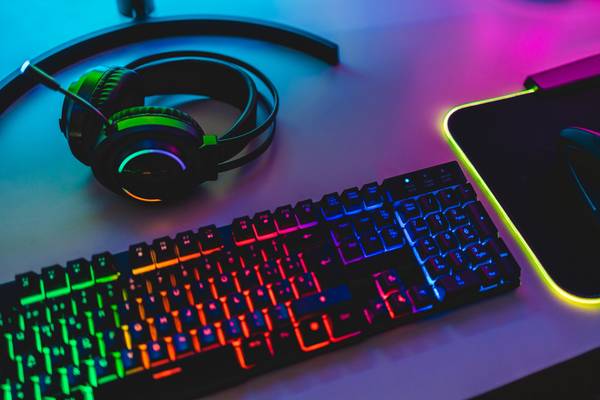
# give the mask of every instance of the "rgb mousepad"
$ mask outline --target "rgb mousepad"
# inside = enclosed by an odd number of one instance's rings
[[[593,222],[587,208],[572,182],[558,150],[559,131],[570,126],[578,126],[600,131],[600,84],[589,84],[550,90],[532,89],[500,98],[460,106],[449,112],[446,118],[444,128],[451,144],[474,175],[480,175],[484,191],[491,191],[492,203],[498,200],[500,214],[507,214],[509,228],[512,222],[522,237],[513,231],[519,241],[524,240],[535,256],[531,257],[543,278],[555,289],[572,300],[583,302],[600,302],[600,253],[600,230]]]

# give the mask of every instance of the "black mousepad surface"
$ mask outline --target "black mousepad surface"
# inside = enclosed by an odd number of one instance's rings
[[[558,147],[559,131],[570,126],[578,126],[600,131],[600,85],[590,85],[549,90],[530,90],[496,99],[468,104],[450,111],[445,122],[445,129],[451,144],[458,146],[457,154],[468,159],[463,161],[469,168],[473,167],[484,182],[484,191],[489,189],[501,207],[515,226],[543,268],[557,285],[572,295],[589,299],[600,297],[600,230],[592,219],[588,208],[572,181]]]

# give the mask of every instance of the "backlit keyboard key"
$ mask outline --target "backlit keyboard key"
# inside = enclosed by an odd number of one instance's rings
[[[412,312],[412,308],[411,304],[404,294],[398,292],[394,292],[387,298],[386,302],[391,318],[398,319],[410,315]]]
[[[257,274],[254,268],[245,268],[238,272],[236,276],[238,282],[242,291],[249,290],[256,287],[260,285],[259,279]]]
[[[276,303],[284,303],[293,300],[294,296],[292,288],[290,284],[287,280],[281,280],[274,283],[273,284],[270,289],[273,294]]]
[[[246,314],[245,321],[249,331],[250,336],[267,332],[268,328],[264,314],[260,311],[254,311],[254,312]]]
[[[436,236],[436,239],[435,239],[442,254],[444,254],[452,250],[457,248],[459,244],[457,238],[452,232],[446,231]]]
[[[186,231],[177,234],[175,240],[176,248],[177,246],[180,261],[185,261],[190,259],[195,258],[200,256],[200,249],[196,240],[194,233],[191,231]]]
[[[381,238],[377,232],[373,231],[367,234],[366,234],[361,237],[361,245],[363,249],[365,256],[367,257],[382,253],[384,251],[384,247]]]
[[[164,340],[158,340],[146,343],[146,348],[151,367],[153,367],[167,363],[169,360],[169,356],[166,344]]]
[[[432,308],[435,301],[435,297],[431,288],[429,285],[422,285],[418,286],[413,286],[407,290],[407,295],[411,302],[413,306],[413,311],[415,312],[424,311]]]
[[[198,304],[207,300],[211,299],[213,296],[211,289],[210,284],[207,280],[201,280],[199,281],[195,281],[190,284],[190,289],[192,296],[194,304]]]
[[[177,263],[178,261],[177,255],[175,249],[175,245],[172,239],[167,236],[161,238],[155,239],[152,244],[152,248],[156,257],[156,264],[157,268],[161,268],[173,265]]]
[[[226,250],[228,251],[223,251],[218,254],[217,258],[220,270],[223,273],[239,272],[242,268],[241,260],[238,254],[235,250]]]
[[[425,220],[421,218],[410,220],[406,226],[406,230],[411,241],[415,242],[419,239],[429,236],[429,228]]]
[[[196,307],[186,307],[179,310],[176,314],[178,319],[181,325],[182,331],[188,331],[192,329],[198,328],[200,324],[199,316],[198,315],[198,311]]]
[[[396,219],[393,212],[390,207],[384,206],[370,212],[370,213],[375,223],[377,230],[379,231],[387,227],[396,225]]]
[[[448,274],[452,271],[451,270],[448,264],[445,259],[439,256],[435,256],[427,260],[424,266],[425,267],[430,280],[432,282],[439,278],[440,276]]]
[[[220,235],[215,225],[209,225],[199,229],[197,237],[203,254],[210,254],[223,248],[223,243]]]
[[[352,222],[348,219],[339,219],[334,222],[331,227],[331,234],[334,241],[337,246],[343,241],[347,239],[356,238]]]
[[[119,273],[114,263],[112,255],[107,252],[103,252],[105,253],[97,254],[92,256],[92,265],[95,279],[96,283],[102,283],[111,281],[115,280],[119,277]]]
[[[19,274],[15,276],[15,280],[17,283],[20,299],[20,303],[23,305],[29,304],[40,301],[44,299],[44,289],[42,281],[39,275],[33,272],[27,272],[29,273]]]
[[[301,297],[313,294],[320,291],[317,280],[314,273],[310,272],[294,277],[291,279],[296,297]]]
[[[364,257],[362,249],[359,243],[356,239],[351,239],[342,243],[338,249],[341,258],[344,264],[349,264],[360,260]]]
[[[238,251],[241,261],[246,269],[255,267],[264,261],[261,251],[257,244],[251,244],[239,248]]]
[[[477,268],[476,272],[479,276],[483,287],[486,288],[492,287],[496,285],[501,281],[502,277],[498,267],[496,263],[492,261],[492,263],[482,265],[478,268]]]
[[[261,310],[273,304],[269,295],[268,289],[264,286],[260,286],[250,290],[249,294],[251,302],[253,306],[254,310]]]
[[[464,209],[470,220],[473,225],[479,234],[481,238],[496,237],[497,235],[497,230],[487,213],[483,206],[480,202],[472,202],[465,206]]]
[[[278,235],[275,224],[272,214],[268,211],[261,211],[263,212],[256,213],[253,220],[254,231],[258,240],[264,240],[273,238]]]
[[[468,225],[458,228],[454,231],[463,249],[470,244],[474,243],[478,241],[478,236],[477,231],[472,227]]]
[[[245,216],[238,218],[234,219],[232,223],[232,231],[233,239],[236,245],[240,246],[248,244],[253,242],[256,240],[252,224],[252,222],[249,217]]]
[[[279,207],[274,211],[274,217],[277,229],[279,233],[288,233],[298,229],[298,223],[294,211],[290,204],[285,206]]]
[[[322,318],[319,316],[301,321],[296,329],[296,332],[301,349],[306,352],[316,350],[325,346],[330,343],[329,337]]]
[[[492,255],[488,252],[486,247],[480,244],[476,243],[467,247],[465,250],[468,259],[472,267],[476,267],[476,266],[490,261]]]
[[[376,230],[375,224],[372,217],[369,213],[363,212],[352,216],[352,222],[354,226],[356,232],[359,237],[365,232],[369,232],[375,230]]]
[[[282,258],[279,262],[280,269],[283,275],[287,278],[303,274],[305,271],[302,264],[300,260],[297,256],[293,255],[293,256]]]
[[[320,202],[322,214],[326,220],[332,220],[341,217],[344,213],[343,206],[340,198],[337,193],[329,193],[331,194],[324,195]]]
[[[298,223],[301,228],[307,228],[318,224],[319,219],[317,207],[311,200],[305,200],[297,203],[294,209]]]
[[[437,193],[437,197],[443,210],[447,209],[451,207],[457,206],[461,203],[456,192],[453,188],[448,188],[443,190],[442,190]]]
[[[469,223],[467,216],[462,208],[452,208],[445,212],[444,214],[452,229],[465,225]]]
[[[391,294],[395,292],[399,292],[402,288],[402,283],[399,276],[397,271],[394,269],[389,269],[373,275],[377,289],[381,298],[385,299]]]
[[[121,362],[125,373],[130,374],[143,369],[142,358],[139,350],[137,347],[130,350],[125,349],[121,351]]]
[[[238,317],[234,317],[230,319],[223,322],[222,329],[226,342],[230,342],[242,338],[243,334],[241,322]]]
[[[288,310],[284,304],[278,304],[269,308],[267,313],[270,323],[270,330],[277,330],[282,328],[291,324],[291,319]]]
[[[172,337],[172,342],[175,353],[175,358],[180,359],[191,355],[194,353],[194,349],[192,339],[188,333],[178,333]]]
[[[465,204],[472,201],[475,201],[476,197],[476,195],[470,183],[465,183],[467,184],[460,185],[456,190],[457,195],[460,200],[462,204]]]
[[[150,340],[150,334],[148,326],[142,322],[135,322],[122,326],[126,336],[130,339],[132,346],[136,346],[140,344],[144,343]]]
[[[267,341],[270,340],[263,336],[256,336],[244,341],[243,341],[239,349],[239,354],[238,359],[242,368],[249,369],[266,362],[274,356]]]
[[[213,323],[224,319],[225,316],[222,304],[219,300],[209,300],[203,303],[202,311],[204,316],[207,323]]]
[[[465,253],[459,250],[450,251],[446,257],[447,262],[453,271],[460,271],[469,267],[469,262],[467,257]]]
[[[401,248],[404,244],[404,234],[399,228],[395,227],[388,227],[383,229],[380,233],[386,250],[389,251],[394,249]]]
[[[421,211],[415,200],[410,199],[402,202],[395,208],[399,218],[403,225],[404,225],[410,220],[421,216]]]
[[[173,318],[171,314],[164,313],[154,316],[154,327],[156,331],[157,337],[161,337],[170,336],[175,333],[175,326]]]
[[[144,273],[151,271],[155,269],[155,265],[150,251],[150,247],[146,243],[142,242],[134,245],[131,245],[129,249],[129,265],[133,274],[136,275]]]
[[[72,290],[78,290],[93,286],[94,282],[90,263],[86,260],[82,258],[78,259],[67,262],[66,270],[69,277],[69,282]]]
[[[434,240],[430,238],[426,237],[426,238],[420,240],[415,243],[415,249],[421,262],[425,262],[429,257],[439,254],[439,250]]]
[[[246,299],[242,294],[238,293],[233,293],[228,295],[226,299],[226,303],[228,311],[230,316],[234,316],[241,315],[249,311],[248,306]]]
[[[273,283],[281,279],[282,279],[277,263],[274,261],[270,261],[268,262],[262,263],[258,270],[260,275],[262,279],[263,284],[267,285],[268,284]]]
[[[429,194],[418,197],[418,203],[422,211],[423,215],[426,215],[430,213],[440,211],[440,206],[437,200],[433,194]]]
[[[376,182],[371,182],[373,183],[365,184],[361,189],[360,194],[362,198],[364,206],[366,210],[377,208],[383,205],[383,198],[379,187]]]
[[[431,214],[427,217],[425,219],[429,227],[429,229],[432,235],[436,235],[441,232],[448,228],[448,224],[444,216],[440,213],[434,213],[436,214]]]
[[[359,335],[364,325],[364,315],[356,310],[349,308],[343,308],[341,309],[333,310],[326,315],[326,327],[329,335],[332,342],[338,342]]]
[[[212,325],[206,325],[197,330],[197,336],[200,346],[201,351],[205,351],[215,347],[219,346],[220,344],[215,326],[211,324]]]
[[[353,188],[347,189],[342,193],[341,198],[343,206],[344,212],[347,214],[354,214],[360,212],[363,208],[363,201],[360,195],[358,188],[354,187]]]
[[[448,301],[461,301],[470,295],[476,294],[480,288],[481,282],[477,274],[470,270],[466,269],[441,278],[435,283],[436,290],[439,295],[441,300]]]

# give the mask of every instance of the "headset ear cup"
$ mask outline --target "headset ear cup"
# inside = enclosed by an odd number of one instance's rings
[[[69,89],[85,99],[98,108],[101,112],[107,116],[125,108],[143,105],[144,98],[141,80],[135,71],[120,67],[111,67],[107,68],[99,67],[87,72],[76,82],[71,85]],[[103,124],[94,114],[82,108],[67,97],[63,103],[61,126],[68,141],[72,152],[76,158],[84,164],[89,165],[92,151],[98,140]]]
[[[173,108],[146,106],[139,106],[121,110],[110,117],[110,125],[102,130],[99,141],[92,154],[91,166],[95,176],[101,184],[116,193],[129,196],[142,201],[160,201],[179,197],[188,192],[200,182],[209,179],[216,174],[216,163],[208,156],[199,158],[199,151],[205,154],[203,138],[204,134],[201,127],[189,114]]]

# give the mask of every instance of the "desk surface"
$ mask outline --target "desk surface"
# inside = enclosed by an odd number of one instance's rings
[[[200,38],[156,41],[97,56],[57,75],[65,84],[95,64],[120,63],[151,52],[176,48],[211,49],[237,55],[265,70],[279,88],[282,99],[278,135],[272,149],[260,161],[239,171],[224,174],[219,181],[206,184],[194,197],[174,207],[143,208],[108,193],[94,182],[89,171],[72,158],[56,124],[62,98],[38,87],[0,118],[0,217],[3,227],[0,237],[0,281],[11,280],[16,273],[104,250],[121,251],[129,244],[209,223],[226,224],[234,217],[339,189],[455,159],[439,130],[442,114],[453,105],[518,90],[525,75],[600,51],[600,3],[590,0],[510,0],[350,1],[332,0],[158,1],[158,16],[188,13],[233,14],[273,20],[306,28],[340,43],[343,64],[333,69],[295,52],[244,39]],[[250,383],[219,393],[220,398],[316,398],[429,398],[462,398],[475,395],[600,345],[600,313],[584,312],[558,302],[541,283],[516,246],[510,239],[509,244],[523,268],[522,287],[514,293],[382,334],[359,345],[254,379]],[[5,75],[27,59],[76,36],[123,21],[111,1],[36,1],[4,3],[0,17],[2,30],[0,75]],[[205,130],[218,132],[232,116],[225,109],[219,118],[208,117],[211,107],[185,104],[181,106],[205,121]],[[154,99],[163,105],[174,99]]]

